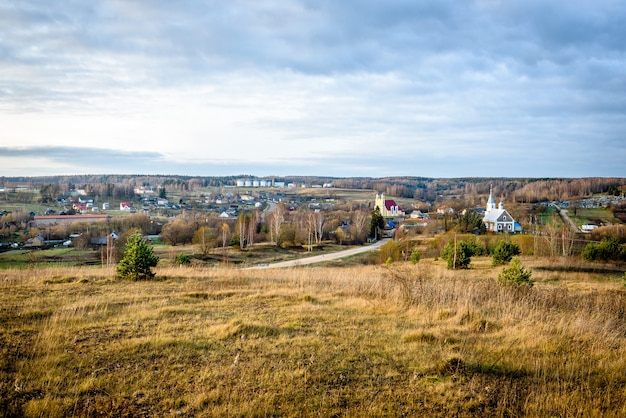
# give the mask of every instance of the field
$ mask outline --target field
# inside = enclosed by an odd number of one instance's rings
[[[626,416],[626,293],[622,284],[623,266],[578,264],[564,259],[523,258],[522,263],[532,269],[536,286],[522,290],[499,286],[495,279],[501,268],[491,268],[489,258],[477,258],[469,271],[445,270],[443,262],[425,258],[416,265],[397,263],[390,266],[334,267],[246,270],[231,268],[157,268],[157,282],[115,281],[112,269],[77,267],[0,270],[0,416],[478,416]]]
[[[570,217],[578,227],[589,223],[598,225],[619,223],[619,220],[615,218],[614,214],[607,209],[601,208],[577,208],[575,217],[571,208],[568,212],[569,217]]]
[[[305,256],[331,253],[351,248],[351,246],[341,246],[331,242],[325,242],[323,246],[315,246],[310,253],[305,247],[282,248],[272,244],[265,243],[255,244],[242,251],[238,247],[216,248],[210,250],[206,255],[202,255],[197,245],[185,245],[171,246],[163,243],[159,240],[154,240],[154,252],[160,259],[160,265],[165,267],[175,265],[177,255],[184,254],[190,256],[192,265],[196,267],[213,267],[221,265],[248,267],[266,263],[297,259]],[[68,267],[89,266],[106,264],[106,248],[81,250],[63,247],[45,249],[23,249],[0,252],[0,269],[15,268],[51,267],[56,266]]]

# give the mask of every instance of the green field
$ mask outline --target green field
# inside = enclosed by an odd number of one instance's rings
[[[569,216],[577,226],[581,226],[585,224],[594,224],[598,225],[607,224],[618,224],[622,222],[619,219],[615,218],[613,214],[610,210],[603,208],[576,208],[576,213],[574,216],[574,210],[570,209],[568,212]]]

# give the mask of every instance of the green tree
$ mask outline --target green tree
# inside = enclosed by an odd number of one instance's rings
[[[475,238],[471,240],[465,241],[470,248],[472,257],[473,256],[480,256],[485,255],[487,251],[484,244],[481,242],[480,238],[476,236]]]
[[[476,212],[466,211],[459,219],[459,231],[469,233],[481,233],[481,234],[486,232],[486,227],[484,223],[481,215]]]
[[[512,261],[509,267],[504,268],[498,276],[498,282],[503,285],[520,287],[523,286],[531,287],[534,285],[534,281],[531,278],[532,273],[521,266],[519,258],[515,257]]]
[[[166,191],[165,187],[163,187],[159,189],[159,198],[166,199],[167,199],[166,195]]]
[[[520,249],[518,245],[514,243],[503,241],[499,241],[495,246],[492,251],[492,265],[495,266],[505,264],[511,261],[513,257],[520,254]]]
[[[471,261],[471,257],[474,253],[473,245],[470,244],[464,241],[458,241],[455,248],[454,240],[451,239],[443,249],[440,255],[443,259],[447,261],[447,267],[450,269],[454,269],[459,268],[464,269],[468,268]]]
[[[378,239],[379,235],[378,231],[384,229],[385,223],[384,219],[381,214],[378,205],[373,211],[370,223],[370,237]]]
[[[125,248],[124,255],[117,266],[116,271],[118,278],[125,278],[133,280],[148,280],[154,278],[155,274],[151,269],[157,265],[159,258],[153,252],[153,250],[138,231],[127,240]]]

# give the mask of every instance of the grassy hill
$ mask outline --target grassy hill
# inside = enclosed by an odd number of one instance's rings
[[[223,268],[159,268],[157,282],[115,281],[112,269],[92,268],[5,269],[0,274],[0,416],[509,416],[624,416],[626,412],[626,298],[621,267],[602,265],[576,265],[557,259],[523,259],[537,283],[532,289],[518,290],[497,285],[495,278],[501,268],[491,268],[489,259],[477,258],[467,271],[451,271],[429,258],[416,265],[398,263],[385,267],[319,267],[278,270],[246,270]]]

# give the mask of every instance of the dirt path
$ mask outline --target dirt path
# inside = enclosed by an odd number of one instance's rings
[[[371,245],[364,246],[350,249],[333,253],[324,254],[316,256],[309,257],[293,260],[274,263],[261,265],[252,268],[252,269],[265,268],[279,268],[294,267],[311,264],[332,260],[338,259],[366,252],[374,250],[378,248],[391,239],[383,239]]]
[[[569,218],[568,214],[568,210],[564,209],[561,209],[556,206],[554,206],[558,209],[558,212],[563,222],[569,225],[574,233],[576,233],[580,232],[580,231],[574,222]]]

